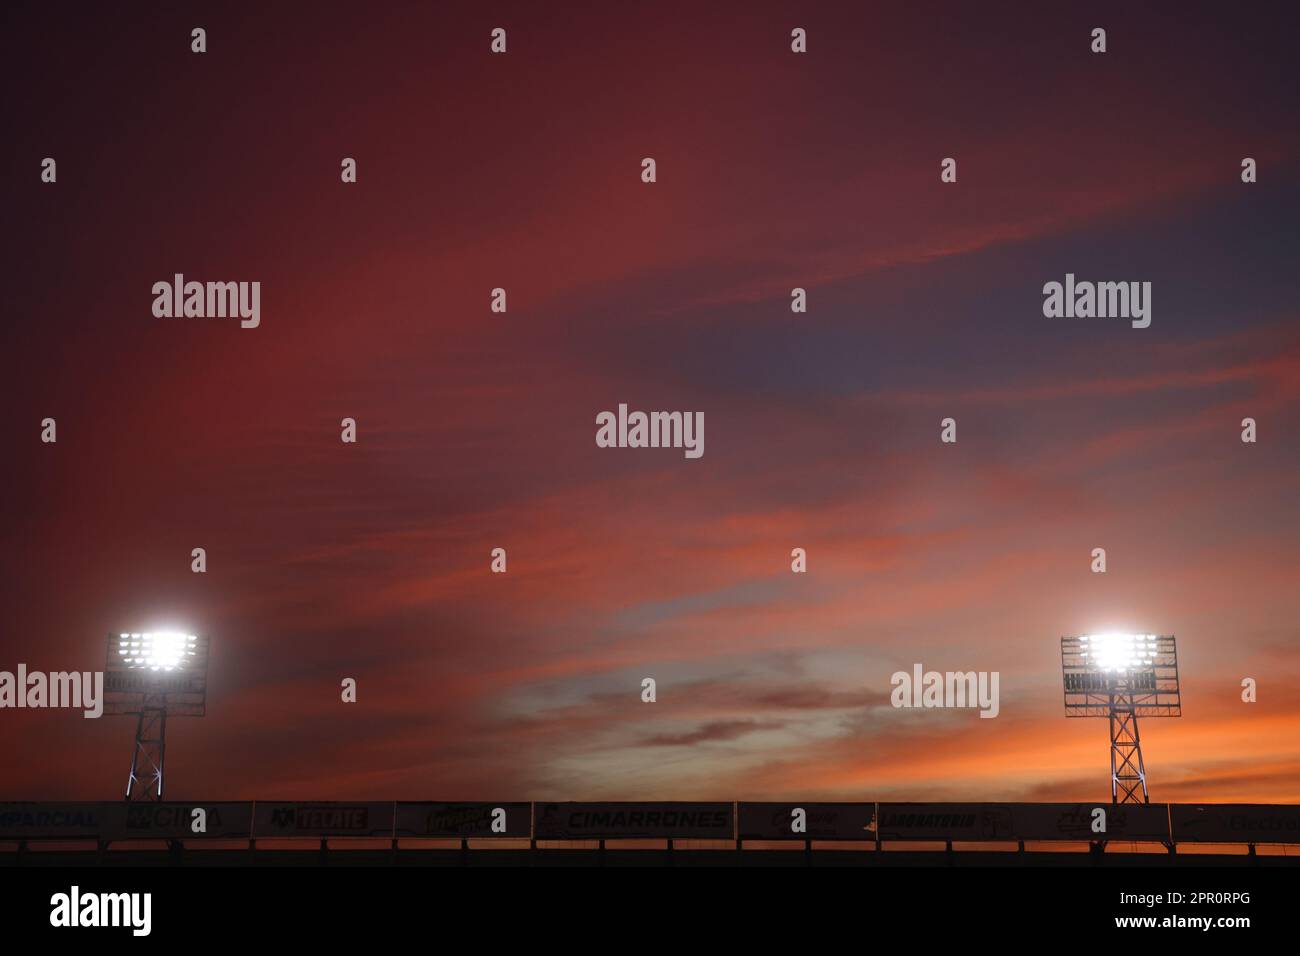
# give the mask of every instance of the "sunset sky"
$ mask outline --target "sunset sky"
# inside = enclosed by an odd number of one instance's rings
[[[1096,800],[1109,797],[1107,723],[1063,716],[1059,636],[1114,629],[1177,635],[1184,716],[1141,724],[1153,801],[1300,802],[1300,141],[1294,5],[970,4],[750,3],[408,4],[198,6],[130,5],[87,15],[77,4],[6,5],[0,39],[6,98],[0,182],[8,305],[0,336],[4,388],[0,670],[99,670],[106,632],[180,627],[212,637],[208,716],[170,723],[166,788],[174,799]],[[125,785],[134,721],[64,710],[0,711],[0,799],[115,799]],[[1001,714],[891,708],[890,674],[925,669],[1000,671]],[[706,453],[596,448],[596,414],[618,408],[703,411]],[[179,272],[198,280],[262,282],[261,321],[153,317],[151,286]],[[1065,278],[1152,282],[1152,321],[1044,317],[1042,286]],[[492,548],[508,550],[508,574],[489,573]],[[508,54],[487,51],[495,26],[508,30]],[[340,183],[341,158],[357,158],[358,183]],[[808,290],[808,314],[791,314],[791,288]],[[208,30],[208,53],[190,53],[192,27]],[[191,548],[207,549],[208,573],[190,573]],[[958,443],[939,443],[943,417],[957,419]],[[509,312],[488,311],[493,287],[507,289]],[[790,573],[793,547],[807,549],[808,574]],[[808,30],[808,54],[790,52],[793,27]],[[1095,26],[1108,29],[1108,53],[1089,52]],[[942,158],[957,158],[958,182],[940,183]],[[1258,183],[1240,181],[1242,157],[1258,160]],[[342,678],[358,680],[358,703],[340,702]],[[357,419],[358,443],[339,441],[343,417]],[[641,678],[657,679],[658,702],[641,703]],[[1258,680],[1258,703],[1240,701],[1242,678]],[[45,156],[57,158],[57,184],[39,181]],[[57,419],[58,443],[40,443],[44,417]],[[1245,416],[1258,420],[1258,443],[1239,440]],[[1095,547],[1107,549],[1107,574],[1089,572]],[[642,158],[656,158],[658,182],[641,183]]]

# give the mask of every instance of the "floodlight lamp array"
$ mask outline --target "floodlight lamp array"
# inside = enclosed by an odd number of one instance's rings
[[[197,652],[197,636],[178,632],[147,632],[143,633],[123,633],[119,635],[117,652],[119,661],[126,668],[168,672],[185,669]]]
[[[1080,653],[1086,666],[1100,671],[1123,672],[1151,668],[1158,653],[1158,635],[1112,633],[1088,635],[1079,637]]]

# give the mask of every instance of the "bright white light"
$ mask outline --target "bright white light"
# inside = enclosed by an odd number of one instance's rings
[[[1123,672],[1145,666],[1151,666],[1156,652],[1157,635],[1106,633],[1086,636],[1079,639],[1083,645],[1082,655],[1090,666],[1101,670]]]
[[[141,634],[132,634],[131,649],[128,659],[132,666],[151,669],[155,671],[173,671],[185,666],[187,658],[195,653],[196,637],[180,632],[153,632]],[[126,655],[128,651],[122,650],[121,654]]]

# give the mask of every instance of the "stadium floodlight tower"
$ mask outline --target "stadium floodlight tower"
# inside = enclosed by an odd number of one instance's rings
[[[1065,708],[1067,717],[1108,717],[1110,722],[1112,803],[1150,803],[1138,729],[1138,716],[1181,717],[1181,706],[1175,638],[1171,636],[1116,633],[1061,637]]]
[[[166,720],[168,716],[203,716],[205,712],[208,656],[208,638],[179,632],[109,633],[105,674],[105,713],[137,716],[137,727],[125,800],[159,801],[163,797]]]

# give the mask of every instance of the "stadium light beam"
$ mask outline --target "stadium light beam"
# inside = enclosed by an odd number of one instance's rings
[[[108,634],[105,676],[105,713],[137,716],[137,727],[125,800],[159,800],[163,797],[166,720],[168,716],[203,716],[206,709],[206,687],[208,656],[208,637],[173,631]]]
[[[1112,633],[1061,637],[1061,649],[1066,717],[1108,717],[1110,724],[1112,803],[1150,803],[1138,727],[1138,717],[1181,717],[1181,703],[1175,638],[1171,635]]]

